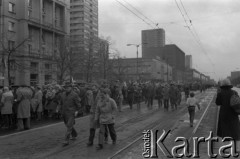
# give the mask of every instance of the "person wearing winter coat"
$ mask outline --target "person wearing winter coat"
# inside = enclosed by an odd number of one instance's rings
[[[172,108],[172,112],[173,111],[177,109],[177,100],[178,94],[177,89],[174,84],[171,84],[169,91],[170,103]]]
[[[221,82],[221,87],[220,85],[221,91],[217,92],[216,105],[220,106],[219,117],[217,133],[217,136],[224,138],[225,137],[231,137],[236,141],[238,142],[238,146],[239,146],[240,138],[240,124],[239,117],[238,115],[230,105],[230,100],[232,95],[235,94],[237,95],[237,92],[232,90],[231,88],[233,87],[229,79],[226,79]],[[240,153],[240,147],[239,147],[237,149]]]
[[[30,116],[31,102],[32,94],[33,94],[32,90],[28,87],[23,85],[19,88],[18,88],[16,93],[17,95],[17,102],[19,103],[17,109],[18,126],[18,130],[30,129]]]
[[[106,127],[107,127],[114,145],[116,142],[117,137],[116,132],[114,127],[115,121],[115,112],[117,111],[117,107],[116,103],[113,99],[109,97],[108,92],[106,89],[102,89],[101,91],[100,89],[100,98],[97,105],[95,116],[95,120],[96,124],[99,120],[100,125],[99,138],[98,146],[95,148],[98,150],[102,149],[103,147],[104,136]]]
[[[38,113],[37,114],[37,120],[41,120],[43,109],[43,104],[42,102],[43,94],[39,85],[38,87],[37,85],[36,90],[36,91],[33,98],[33,102],[32,105],[33,105],[32,107],[34,108],[34,112]]]
[[[70,136],[71,136],[73,140],[77,137],[77,133],[75,129],[74,130],[75,118],[78,114],[81,109],[80,99],[78,95],[73,91],[72,86],[71,84],[68,84],[65,86],[66,90],[62,95],[61,100],[61,109],[63,119],[66,127],[67,127],[67,130],[65,134],[65,140],[63,143],[64,145],[68,145],[69,144]]]
[[[1,102],[3,105],[2,109],[1,107],[1,112],[4,122],[5,126],[8,128],[10,128],[12,124],[12,109],[14,97],[12,92],[10,91],[8,87],[4,87],[2,96],[1,101]]]
[[[158,101],[158,108],[160,109],[162,106],[163,93],[163,89],[161,85],[159,84],[156,89],[156,97]]]
[[[90,122],[89,128],[90,126],[90,132],[89,139],[87,145],[88,146],[92,146],[93,144],[94,139],[95,135],[95,132],[97,128],[99,125],[99,123],[95,123],[95,114],[97,105],[99,98],[99,91],[97,85],[93,85],[92,88],[91,103],[89,118]]]
[[[167,84],[166,84],[163,89],[163,94],[164,108],[165,111],[168,111],[169,105],[169,89]]]

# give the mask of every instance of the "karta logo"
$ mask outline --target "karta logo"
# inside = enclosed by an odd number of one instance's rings
[[[172,146],[174,147],[167,147],[164,143],[165,140],[168,136],[171,131],[172,130],[165,131],[164,129],[163,132],[158,139],[158,131],[157,129],[154,133],[153,130],[145,130],[143,133],[144,147],[143,152],[142,154],[144,158],[158,158],[158,148],[166,157],[171,158],[178,158],[187,157],[198,158],[200,157],[199,152],[199,144],[202,143],[206,143],[207,145],[208,156],[211,158],[216,158],[218,155],[224,158],[235,157],[236,159],[239,155],[240,154],[236,152],[236,143],[234,139],[230,137],[226,137],[221,140],[220,141],[218,137],[213,137],[213,134],[211,130],[210,133],[207,138],[201,137],[193,137],[192,140],[193,151],[191,154],[189,151],[190,145],[188,140],[184,137],[178,137],[173,141],[177,144]],[[213,143],[215,142],[221,142],[224,144],[218,150],[218,154],[214,153],[213,150]]]

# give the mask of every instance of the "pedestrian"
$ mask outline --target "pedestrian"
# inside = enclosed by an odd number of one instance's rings
[[[94,139],[95,135],[95,130],[96,132],[97,127],[99,127],[99,123],[95,123],[95,114],[97,105],[99,98],[99,92],[98,88],[96,84],[95,83],[92,87],[92,96],[90,97],[92,102],[91,103],[89,118],[90,120],[90,131],[89,140],[87,144],[87,146],[92,146],[93,144]]]
[[[42,90],[41,92],[41,87],[39,86],[37,86],[35,90],[35,94],[33,100],[34,98],[34,102],[33,102],[35,110],[33,111],[36,112],[37,116],[37,120],[40,121],[42,117],[43,107],[42,101],[43,95]]]
[[[10,129],[12,124],[12,109],[14,97],[12,92],[10,91],[8,87],[4,87],[2,96],[1,100],[2,106],[1,111],[2,119],[3,117],[5,127],[2,128],[6,128]]]
[[[117,106],[115,102],[112,98],[109,97],[108,92],[106,89],[101,89],[100,94],[100,99],[97,105],[95,116],[95,122],[96,124],[99,120],[100,125],[99,136],[98,147],[97,145],[96,149],[99,150],[103,148],[103,143],[105,131],[106,128],[108,128],[112,141],[113,144],[116,144],[117,137],[116,132],[114,127],[115,119],[115,113],[117,110]]]
[[[141,85],[137,85],[136,83],[135,88],[135,94],[134,92],[137,106],[137,110],[140,110],[142,97],[142,90],[140,86]]]
[[[200,111],[200,106],[197,99],[194,97],[194,93],[192,92],[191,91],[190,96],[187,100],[187,102],[186,102],[189,114],[190,122],[190,127],[193,127],[193,125],[195,114],[195,107],[199,107],[198,108]]]
[[[128,98],[128,103],[130,107],[130,109],[132,109],[134,100],[134,88],[133,83],[131,83],[128,88],[127,94]]]
[[[169,105],[169,91],[168,84],[165,84],[164,88],[163,89],[163,95],[164,107],[164,111],[168,111]]]
[[[235,94],[237,95],[237,92],[233,91],[231,88],[233,87],[229,79],[224,79],[221,83],[220,88],[222,89],[217,93],[216,104],[216,105],[220,106],[218,125],[217,136],[224,138],[225,137],[231,137],[236,141],[239,143],[240,143],[240,123],[238,115],[234,110],[234,109],[231,108],[230,103],[231,96]],[[237,150],[240,152],[240,147],[238,143],[238,147],[239,146]]]
[[[174,84],[175,83],[171,83],[171,85],[169,91],[170,103],[172,108],[172,112],[173,111],[177,109],[177,99],[178,95],[177,90]]]
[[[31,101],[32,95],[33,93],[31,89],[25,85],[23,85],[18,88],[16,93],[17,95],[17,99],[18,105],[17,110],[18,128],[19,131],[24,130],[30,129],[30,117]]]
[[[148,100],[147,105],[150,110],[151,108],[152,110],[153,104],[153,100],[155,96],[155,87],[154,83],[149,83],[147,87],[147,93],[146,91],[147,95],[147,100],[148,98],[147,102]]]
[[[163,92],[161,84],[160,83],[157,87],[156,92],[156,97],[158,101],[158,108],[160,109],[162,106]]]
[[[72,86],[71,84],[66,84],[65,87],[66,90],[65,91],[62,95],[61,100],[61,110],[64,123],[67,128],[66,134],[65,135],[65,139],[63,143],[64,145],[68,145],[69,143],[70,137],[72,137],[71,139],[75,140],[78,134],[74,128],[75,121],[75,117],[78,115],[79,111],[81,108],[80,99],[78,95],[73,91]]]

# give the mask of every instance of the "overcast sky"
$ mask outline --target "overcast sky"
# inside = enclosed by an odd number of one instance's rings
[[[203,73],[210,76],[216,80],[229,76],[231,71],[236,70],[240,70],[240,1],[239,0],[168,0],[99,0],[99,35],[104,37],[111,36],[111,41],[115,43],[112,47],[117,48],[123,57],[136,57],[136,47],[132,46],[126,46],[127,43],[141,44],[141,30],[152,29],[152,27],[132,13],[120,4],[121,3],[127,7],[140,17],[153,26],[153,25],[158,23],[158,27],[165,29],[166,39],[166,44],[175,44],[187,54],[191,54],[193,57],[193,67]],[[176,1],[181,9],[183,17],[177,6]],[[183,5],[185,9],[187,13],[184,12]],[[184,21],[183,15],[187,21]],[[141,48],[140,50],[140,57],[141,55]],[[192,23],[191,26],[190,19]]]

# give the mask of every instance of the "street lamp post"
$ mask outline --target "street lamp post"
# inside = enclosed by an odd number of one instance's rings
[[[143,44],[127,44],[127,46],[136,46],[137,50],[136,54],[137,52],[137,79],[139,80],[138,66],[138,47]]]

